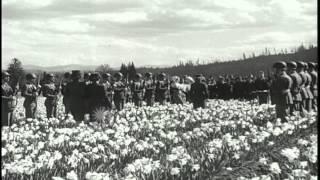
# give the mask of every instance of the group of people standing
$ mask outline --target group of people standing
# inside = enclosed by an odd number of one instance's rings
[[[195,76],[195,79],[189,76],[184,76],[181,80],[178,76],[174,76],[169,79],[165,73],[160,73],[155,80],[152,73],[149,72],[144,75],[137,73],[134,80],[129,82],[123,76],[120,72],[116,73],[113,77],[108,73],[84,73],[83,79],[80,71],[76,70],[65,73],[63,79],[59,85],[55,84],[55,79],[54,74],[46,74],[45,81],[41,84],[36,82],[37,76],[34,74],[26,74],[26,84],[21,88],[21,94],[25,99],[23,105],[25,109],[26,118],[35,118],[37,107],[37,98],[41,93],[46,98],[45,103],[47,118],[57,117],[57,104],[60,97],[63,96],[63,103],[65,107],[65,115],[71,113],[76,121],[82,121],[85,114],[90,114],[90,120],[94,120],[94,114],[97,109],[110,110],[114,107],[119,111],[123,109],[125,103],[129,102],[133,102],[136,106],[141,107],[144,100],[147,106],[152,106],[156,102],[162,105],[168,102],[175,104],[182,104],[187,101],[193,104],[193,108],[205,108],[206,100],[210,98],[229,99],[242,99],[251,100],[257,96],[260,104],[268,103],[271,96],[271,102],[276,105],[276,112],[278,117],[285,121],[285,117],[298,111],[302,114],[306,111],[317,110],[317,63],[292,62],[280,62],[274,63],[275,75],[272,79],[264,77],[264,72],[259,72],[259,77],[255,79],[250,75],[245,82],[240,76],[236,78],[225,78],[220,75],[217,82],[211,78],[207,80],[204,76],[200,74]],[[12,122],[12,113],[15,107],[17,90],[15,90],[9,85],[10,75],[6,72],[2,72],[2,125],[10,125]]]

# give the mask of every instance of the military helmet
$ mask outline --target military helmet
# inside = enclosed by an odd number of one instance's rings
[[[26,75],[26,78],[27,80],[36,79],[37,77],[34,73],[30,73]]]
[[[152,73],[151,72],[147,72],[145,75],[145,77],[151,77],[152,75]]]
[[[111,77],[112,76],[108,73],[103,73],[102,76],[103,80],[104,79]]]
[[[287,67],[286,63],[282,61],[278,61],[280,62],[277,62],[273,64],[273,68],[279,69],[283,69]]]
[[[5,72],[2,72],[2,78],[10,76],[10,75],[7,71],[3,71]]]
[[[123,77],[123,74],[121,72],[117,72],[115,75],[115,77]]]
[[[91,74],[92,73],[84,73],[84,79],[90,78]]]
[[[48,78],[54,77],[55,76],[51,73],[50,73],[45,76]]]
[[[297,67],[298,68],[304,68],[304,63],[302,61],[298,61],[297,63],[296,61]]]
[[[292,69],[296,69],[297,67],[297,63],[293,61],[289,61],[291,62],[287,62],[287,67]]]
[[[136,73],[135,77],[139,79],[143,76],[139,73]]]
[[[315,63],[311,62],[308,62],[308,67],[311,68],[315,68]]]
[[[165,73],[161,73],[160,72],[159,77],[165,77],[167,75]]]

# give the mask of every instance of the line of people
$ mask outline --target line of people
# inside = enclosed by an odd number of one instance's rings
[[[123,108],[125,103],[132,102],[138,107],[142,106],[142,102],[145,101],[147,106],[152,106],[156,101],[163,105],[167,102],[175,104],[182,104],[186,102],[192,103],[194,108],[205,107],[206,99],[242,99],[251,100],[257,97],[260,104],[269,103],[276,104],[277,117],[281,118],[284,122],[286,116],[298,111],[303,115],[305,111],[317,110],[317,63],[292,62],[281,62],[274,63],[275,75],[271,78],[266,78],[261,70],[257,79],[250,75],[245,81],[240,77],[234,78],[232,77],[226,79],[220,75],[217,82],[212,78],[206,79],[202,74],[195,76],[195,80],[189,76],[185,76],[181,78],[174,76],[170,78],[164,73],[160,73],[155,79],[152,73],[147,73],[143,76],[137,72],[135,79],[130,82],[119,72],[112,77],[109,73],[100,74],[96,72],[91,74],[85,73],[82,80],[80,71],[76,70],[65,73],[62,81],[57,85],[53,74],[47,74],[44,81],[41,86],[35,74],[26,74],[26,84],[21,88],[21,94],[25,99],[23,105],[25,109],[26,118],[35,118],[37,107],[37,97],[41,94],[46,97],[45,104],[47,116],[49,118],[57,116],[57,106],[58,100],[62,97],[66,115],[71,113],[77,121],[83,120],[85,114],[90,114],[90,119],[93,120],[95,111],[100,108],[107,110],[111,110],[114,106],[119,111]],[[2,123],[5,125],[11,124],[12,118],[12,113],[16,104],[16,91],[9,86],[10,73],[2,72]]]

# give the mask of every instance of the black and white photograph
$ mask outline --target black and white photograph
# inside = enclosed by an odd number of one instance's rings
[[[302,180],[318,180],[318,175],[318,33],[318,2],[313,0],[95,0],[1,0],[1,79],[1,179],[8,180]]]

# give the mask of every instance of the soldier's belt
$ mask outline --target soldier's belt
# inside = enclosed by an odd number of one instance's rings
[[[285,90],[281,91],[282,94],[286,94],[290,93],[290,89]]]

